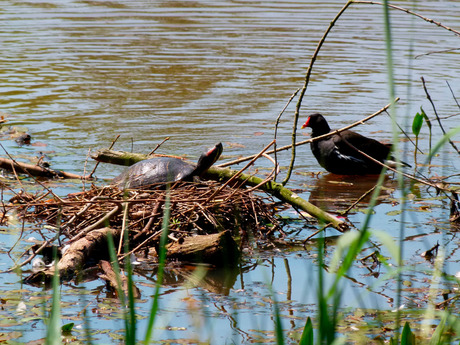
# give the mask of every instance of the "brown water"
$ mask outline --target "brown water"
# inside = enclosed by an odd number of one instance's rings
[[[68,1],[30,1],[5,1],[0,12],[0,111],[7,114],[9,125],[27,127],[34,140],[48,146],[19,147],[10,140],[2,142],[12,155],[33,155],[39,151],[47,152],[54,168],[82,174],[88,149],[106,148],[119,133],[116,149],[148,152],[165,137],[171,137],[160,149],[161,153],[183,154],[195,159],[204,148],[222,140],[226,159],[256,153],[273,139],[273,123],[293,91],[302,86],[307,66],[317,44],[330,22],[343,5],[342,1],[315,2],[275,1]],[[273,280],[275,290],[287,299],[282,311],[286,330],[301,328],[307,316],[314,316],[315,292],[311,283],[315,270],[313,252],[259,254],[265,261],[254,270],[246,270],[230,286],[187,290],[179,286],[165,296],[163,324],[187,329],[183,331],[161,331],[155,339],[188,338],[197,328],[203,330],[197,338],[221,344],[228,339],[245,342],[258,337],[254,330],[266,330],[268,339],[273,331],[271,304],[260,298],[269,294],[263,284]],[[357,5],[350,7],[337,23],[320,53],[301,110],[303,120],[310,112],[320,112],[328,116],[332,127],[339,128],[378,110],[388,102],[387,79],[382,9],[379,5]],[[448,81],[456,97],[460,97],[458,66],[459,51],[432,53],[459,47],[459,38],[452,33],[401,12],[392,11],[394,72],[397,96],[401,97],[397,111],[398,124],[410,127],[412,115],[422,107],[433,120],[434,114],[421,85],[422,76],[441,116],[458,114],[459,110],[447,86]],[[453,249],[459,240],[447,222],[448,206],[446,200],[429,199],[430,214],[418,212],[429,192],[423,187],[420,198],[409,205],[413,215],[407,220],[408,256],[426,268],[417,253],[429,248],[439,240],[446,245],[450,265],[457,265],[460,259]],[[295,173],[290,183],[290,188],[304,188],[303,198],[322,194],[333,199],[345,198],[344,204],[360,196],[368,186],[355,181],[347,189],[343,184],[313,177],[309,173],[322,171],[306,146],[299,151]],[[460,4],[452,1],[424,1],[416,4],[416,12],[459,30]],[[400,194],[390,191],[393,203],[384,202],[378,206],[375,227],[397,237],[400,221],[394,210]],[[357,130],[381,140],[391,141],[391,120],[385,113]],[[431,174],[446,175],[458,173],[458,155],[447,145]],[[188,297],[204,304],[203,314],[215,322],[198,328],[190,318]],[[280,145],[289,143],[295,101],[282,117],[278,138]],[[385,309],[394,308],[385,296],[394,294],[394,286],[386,282],[379,298],[364,298],[364,304]],[[122,323],[90,314],[93,330],[117,329]],[[30,323],[18,320],[21,342],[38,338],[45,334],[28,332]],[[1,275],[0,287],[15,293],[19,287],[16,276]],[[122,170],[118,167],[100,166],[98,178],[111,178]],[[26,287],[20,297],[29,305],[40,292]],[[63,304],[73,304],[76,292],[69,285],[63,293]],[[18,235],[10,233],[0,240],[4,251],[11,247]],[[64,315],[65,320],[76,318],[82,307],[69,306]],[[355,296],[371,282],[350,285],[348,292]],[[77,289],[92,291],[102,289],[103,283],[96,281]],[[231,327],[231,308],[237,309],[241,324]],[[423,128],[420,146],[425,152],[428,147],[428,131]],[[442,121],[447,130],[459,124],[457,116]],[[63,184],[58,189],[63,195],[79,186]],[[349,218],[358,227],[363,217],[359,211]],[[149,302],[152,291],[146,281],[143,302]],[[365,272],[358,269],[350,275],[365,281]],[[279,156],[282,165],[288,165],[290,151]],[[16,298],[6,308],[14,319]],[[149,303],[140,303],[141,315],[148,314]],[[91,308],[108,303],[99,295]],[[1,269],[11,267],[12,260],[4,257]],[[442,134],[436,124],[434,137],[437,141]],[[401,6],[413,8],[412,2],[400,1]],[[407,160],[411,161],[413,148],[409,146]],[[303,238],[312,232],[309,228],[300,233]],[[300,226],[293,224],[292,233],[298,232]],[[43,323],[36,321],[35,325],[43,331]],[[305,139],[309,131],[301,131],[301,138]],[[361,194],[349,195],[350,190],[357,190]],[[101,342],[107,342],[107,336],[100,335]],[[356,306],[347,299],[346,306]],[[456,269],[445,269],[451,275]],[[422,274],[414,280],[423,280]]]

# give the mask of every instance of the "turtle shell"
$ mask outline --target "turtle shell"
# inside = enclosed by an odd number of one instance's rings
[[[184,180],[189,180],[193,179],[193,175],[196,168],[195,164],[177,158],[165,157],[158,157],[141,161],[129,167],[130,168],[114,179],[113,183],[126,188],[135,188],[146,187],[153,184],[179,181]]]
[[[213,147],[204,152],[201,156],[197,164],[185,161],[178,158],[170,157],[157,157],[141,161],[131,166],[124,172],[114,179],[112,184],[116,185],[120,188],[149,188],[151,185],[179,181],[192,181],[194,176],[199,176],[213,165],[220,156],[223,149],[222,144],[218,143]]]

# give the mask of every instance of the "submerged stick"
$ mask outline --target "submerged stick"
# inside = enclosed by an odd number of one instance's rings
[[[446,132],[443,126],[437,111],[434,103],[427,89],[425,81],[422,75],[421,79],[426,96],[428,100],[431,104],[438,123],[444,135],[446,135]],[[453,142],[449,139],[448,141],[453,148],[455,149],[458,154],[460,154],[460,152],[459,150]]]

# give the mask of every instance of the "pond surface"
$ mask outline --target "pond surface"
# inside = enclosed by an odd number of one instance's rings
[[[4,2],[0,16],[0,39],[2,43],[0,71],[0,110],[7,119],[6,127],[25,128],[32,136],[32,145],[19,147],[14,141],[14,132],[4,131],[2,146],[19,161],[45,152],[53,167],[81,175],[93,168],[94,161],[87,161],[88,151],[106,147],[120,134],[114,149],[147,153],[168,136],[158,152],[197,158],[203,149],[221,141],[225,144],[223,161],[260,152],[273,138],[275,120],[292,94],[303,84],[310,59],[323,33],[345,2],[277,1],[122,1],[32,0]],[[308,316],[315,318],[316,309],[317,245],[298,245],[318,227],[301,219],[292,209],[282,213],[290,219],[285,230],[293,247],[247,252],[243,265],[235,272],[208,272],[200,286],[194,286],[193,272],[171,271],[161,291],[160,312],[153,339],[163,343],[245,343],[274,341],[273,300],[277,298],[288,343],[295,344]],[[377,5],[353,4],[340,18],[320,52],[301,109],[301,121],[314,111],[326,115],[332,127],[337,129],[361,119],[389,103],[382,7]],[[433,145],[443,136],[420,80],[422,76],[446,130],[459,126],[459,108],[452,94],[460,98],[459,59],[459,36],[401,11],[391,11],[396,96],[401,98],[396,109],[397,123],[411,135],[412,116],[422,107],[433,122]],[[397,182],[389,173],[370,228],[404,240],[404,259],[408,269],[403,276],[403,309],[412,311],[426,308],[425,292],[431,278],[433,263],[419,255],[439,242],[445,254],[444,274],[452,278],[458,271],[460,261],[458,228],[448,222],[450,201],[423,185],[413,187],[403,216]],[[123,329],[119,302],[107,293],[103,280],[62,284],[62,322],[75,322],[74,337],[84,339],[85,315],[96,343],[122,343]],[[396,278],[386,276],[387,266],[371,271],[359,261],[347,275],[343,303],[343,335],[360,328],[353,340],[364,341],[366,330],[362,323],[374,324],[364,310],[373,309],[389,312],[395,309]],[[50,303],[50,292],[21,284],[23,273],[0,274],[2,315],[0,339],[14,339],[21,343],[41,339],[46,335],[42,307]],[[307,146],[298,148],[295,170],[288,187],[330,211],[344,210],[374,185],[371,178],[346,179],[326,174],[319,166]],[[25,239],[15,246],[18,238],[38,237],[34,224],[14,224],[0,228],[0,271],[10,268],[29,244]],[[459,31],[460,3],[450,1],[400,1],[396,4],[408,8]],[[142,296],[137,302],[140,340],[144,335],[156,278],[154,271],[138,269],[135,279]],[[459,174],[459,155],[447,144],[423,172],[425,176],[445,176]],[[356,130],[382,141],[391,142],[392,122],[384,113]],[[279,145],[290,144],[296,98],[282,116],[277,139]],[[53,181],[46,184],[61,196],[82,189],[75,181]],[[101,186],[123,170],[103,163],[96,172]],[[367,205],[364,201],[347,218],[358,229],[363,222]],[[330,261],[339,232],[327,229],[326,259]],[[378,247],[394,266],[390,253],[374,236],[362,258]],[[403,159],[415,167],[412,144],[401,142]],[[424,153],[429,151],[429,132],[424,125],[418,142]],[[289,164],[290,150],[277,155],[283,168]],[[269,169],[268,161],[257,163],[262,173]],[[309,129],[298,132],[300,140],[309,138]],[[41,189],[26,179],[23,183],[28,188]],[[5,189],[1,197],[7,201],[13,194]],[[333,272],[325,272],[327,282],[333,278]],[[21,187],[10,181],[13,191]],[[369,334],[379,333],[382,324]],[[458,175],[448,181],[459,182]],[[18,309],[24,301],[25,312]],[[419,163],[426,157],[418,154]]]

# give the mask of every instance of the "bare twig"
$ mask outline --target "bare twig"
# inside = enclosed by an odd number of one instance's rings
[[[361,196],[346,209],[346,210],[340,213],[343,215],[349,214],[348,213],[348,212],[367,196],[373,192],[377,186],[378,185],[375,185]]]
[[[100,162],[97,162],[90,174],[88,176],[89,178],[93,178],[92,177],[96,170]],[[110,149],[112,149],[117,140],[119,139],[120,135],[119,136],[118,134],[112,142],[109,148]]]
[[[349,6],[352,2],[352,0],[349,0],[342,8],[331,22],[320,40],[311,58],[310,63],[305,76],[305,81],[300,93],[295,112],[294,117],[292,133],[292,148],[291,161],[285,178],[282,183],[283,187],[289,181],[292,171],[294,167],[296,152],[296,133],[298,124],[298,120],[300,112],[300,108],[303,100],[304,95],[305,95],[312,71],[313,66],[316,60],[320,50],[323,45],[325,41],[327,36],[332,29],[336,22]]]
[[[450,48],[452,49],[447,49],[436,51],[432,51],[427,53],[419,54],[415,56],[414,55],[414,59],[416,59],[422,56],[426,56],[434,54],[438,54],[450,52],[458,50],[460,50],[460,48]]]
[[[275,165],[277,165],[277,147],[276,143],[278,127],[280,120],[281,117],[284,112],[293,99],[297,94],[300,90],[300,88],[298,88],[291,96],[288,101],[283,108],[279,114],[276,120],[275,125],[275,129],[274,138],[275,142],[274,147]],[[276,180],[277,175],[277,171],[275,171],[275,175],[274,180]]]
[[[154,149],[148,154],[149,156],[153,154],[163,143],[170,139],[170,137],[165,137],[167,138],[163,139],[163,141],[156,145]]]
[[[456,97],[448,81],[446,79],[446,82],[454,100],[458,107],[460,108],[460,106],[459,102],[458,102]]]
[[[385,111],[386,113],[390,118],[396,125],[403,134],[421,154],[424,154],[422,150],[416,145],[410,137],[400,126],[387,111]]]
[[[261,156],[277,141],[275,140],[274,140],[269,144],[260,152],[256,155],[251,160],[246,166],[241,169],[233,176],[214,192],[204,203],[205,204],[211,200],[218,193],[222,190],[233,181],[236,179],[248,168]]]
[[[434,103],[427,89],[425,81],[423,77],[421,77],[421,78],[423,85],[424,90],[426,94],[427,98],[431,104],[436,117],[439,125],[444,135],[446,135],[446,131],[445,131],[438,114]],[[459,155],[460,153],[460,151],[459,150],[453,142],[449,139],[448,140],[448,141],[451,145],[457,152]]]
[[[415,16],[427,22],[437,25],[437,26],[445,29],[455,34],[460,36],[460,32],[444,25],[441,23],[427,17],[425,17],[419,14],[408,9],[390,4],[386,5],[390,8],[397,10],[402,11]],[[373,1],[351,0],[353,3],[360,4],[374,4],[384,6],[384,4],[380,2]]]
[[[84,236],[91,231],[100,228],[105,222],[109,220],[119,212],[121,207],[118,203],[110,212],[106,213],[103,217],[93,224],[80,231],[77,235],[72,238],[71,238],[70,242],[76,241],[77,240]]]

